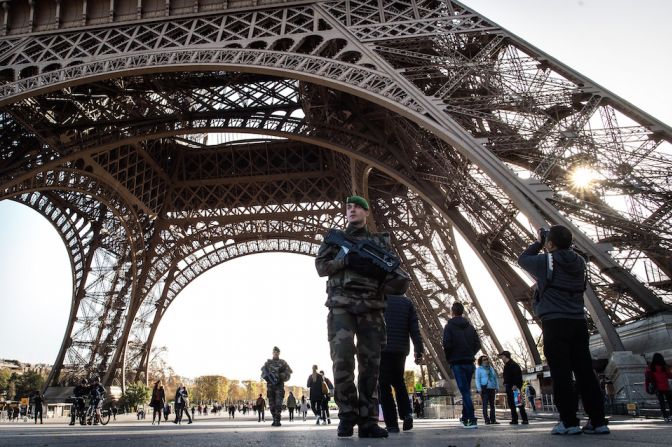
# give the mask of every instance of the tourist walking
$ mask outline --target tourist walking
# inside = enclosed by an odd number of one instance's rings
[[[161,381],[156,381],[153,388],[151,397],[150,401],[150,405],[153,409],[153,415],[152,426],[156,421],[158,426],[160,425],[161,419],[161,414],[165,405],[166,398],[165,397],[165,392],[163,386],[161,385]],[[158,420],[156,419],[158,414]]]
[[[669,385],[669,380],[672,376],[663,356],[659,353],[655,353],[650,364],[645,371],[645,384],[647,391],[651,390],[654,391],[659,401],[660,406],[663,419],[667,422],[672,422],[672,392]],[[670,408],[670,412],[667,411],[665,400]]]
[[[40,424],[43,424],[43,408],[45,401],[45,399],[40,390],[35,391],[33,396],[34,410],[34,416],[35,424],[37,424],[38,414],[40,420]]]
[[[524,394],[528,404],[529,404],[534,414],[537,414],[536,403],[536,390],[533,385],[529,382],[524,382],[523,387]]]
[[[462,398],[462,416],[461,420],[463,427],[468,429],[477,428],[477,423],[471,393],[471,383],[475,369],[474,362],[476,353],[481,349],[481,343],[476,331],[469,321],[463,317],[464,307],[462,303],[455,301],[451,307],[451,318],[445,326],[443,336],[443,347],[446,358],[449,363]]]
[[[302,419],[305,423],[306,420],[307,414],[309,408],[309,404],[306,400],[305,396],[302,396],[301,399],[300,407],[299,407],[302,418]]]
[[[541,321],[545,356],[552,376],[554,402],[560,414],[560,421],[552,430],[551,434],[610,434],[604,414],[604,406],[597,378],[593,370],[589,344],[589,334],[585,314],[583,297],[588,281],[585,260],[571,248],[573,237],[569,229],[560,225],[554,225],[548,230],[540,229],[537,240],[533,243],[519,256],[518,263],[526,271],[535,277],[537,287],[533,305],[535,314]],[[589,419],[588,423],[581,430],[577,416],[579,394]],[[543,247],[547,253],[540,253]]]
[[[333,393],[334,388],[332,383],[325,375],[324,371],[320,369],[319,373],[322,377],[322,399],[320,405],[320,410],[322,422],[323,423],[331,424],[329,406],[329,402]]]
[[[391,433],[399,433],[398,419],[403,421],[403,430],[407,431],[413,428],[412,410],[406,386],[404,375],[406,359],[410,351],[410,345],[409,338],[413,340],[415,364],[420,364],[424,349],[416,311],[414,305],[407,297],[400,295],[388,295],[386,308],[384,314],[386,328],[387,342],[381,354],[379,385],[380,391],[380,401],[387,430]],[[392,388],[396,397],[396,406],[392,392]]]
[[[485,424],[500,424],[496,421],[495,402],[496,393],[499,389],[497,375],[487,356],[484,355],[478,358],[478,367],[476,370],[476,388],[481,397],[483,409],[483,416]]]
[[[309,390],[309,396],[311,408],[316,419],[315,418],[316,425],[319,425],[321,416],[321,409],[323,392],[322,388],[323,384],[323,376],[319,374],[317,365],[312,365],[312,371],[307,380],[307,387]]]
[[[290,390],[287,400],[287,405],[289,416],[289,421],[293,423],[294,417],[294,413],[296,409],[297,405],[297,402],[295,397],[291,391]]]
[[[259,396],[256,401],[256,406],[258,417],[258,422],[265,422],[265,413],[266,403],[264,399],[260,393]]]
[[[373,438],[388,437],[388,432],[377,424],[377,408],[376,395],[378,380],[381,348],[385,342],[385,331],[383,311],[385,307],[385,293],[404,293],[409,283],[408,278],[396,273],[388,273],[367,256],[334,241],[326,242],[327,236],[320,247],[315,262],[317,272],[321,277],[328,276],[326,305],[329,309],[327,321],[327,329],[333,368],[335,390],[334,399],[339,408],[339,424],[337,432],[338,437],[348,437],[353,435],[353,426],[357,424],[359,438]],[[370,233],[367,228],[367,221],[370,211],[368,202],[361,196],[351,196],[346,199],[346,217],[348,224],[344,231],[332,229],[328,235],[352,241],[366,241],[387,252],[391,252],[390,234],[384,233]],[[358,363],[358,379],[355,387],[355,357]]]
[[[503,380],[507,397],[507,401],[511,414],[511,418],[510,425],[516,425],[519,423],[519,419],[517,409],[520,411],[520,417],[522,424],[527,424],[529,423],[527,414],[524,407],[517,404],[514,395],[515,391],[522,389],[523,382],[522,375],[522,370],[518,364],[511,358],[511,353],[508,351],[503,351],[499,354],[499,358],[504,362],[503,375]]]
[[[184,413],[188,419],[188,424],[192,424],[192,419],[189,413],[189,401],[188,392],[185,386],[181,383],[176,390],[175,399],[175,419],[174,423],[180,424]]]

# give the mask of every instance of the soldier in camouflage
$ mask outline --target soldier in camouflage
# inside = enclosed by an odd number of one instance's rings
[[[273,420],[272,426],[281,426],[280,421],[285,390],[284,389],[284,383],[289,380],[292,371],[286,361],[279,358],[280,350],[278,347],[273,347],[272,359],[267,360],[261,369],[262,373],[262,379],[266,380],[267,384],[267,397],[269,401],[269,405]]]
[[[364,438],[379,438],[388,436],[387,431],[377,425],[377,387],[381,350],[386,341],[386,332],[383,312],[386,304],[383,288],[386,278],[386,273],[366,258],[339,246],[322,242],[315,263],[318,274],[323,277],[328,275],[327,288],[328,297],[325,304],[329,309],[327,323],[334,378],[334,399],[339,408],[338,437],[352,437],[354,424],[358,424],[358,436]],[[344,233],[351,239],[367,238],[387,250],[391,250],[390,238],[388,233],[372,233],[367,230],[366,225],[370,204],[361,196],[351,196],[346,199],[346,215],[348,223]],[[354,381],[355,355],[358,361],[357,387]]]

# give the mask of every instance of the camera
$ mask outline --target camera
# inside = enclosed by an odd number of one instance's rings
[[[539,230],[539,239],[543,247],[547,239],[549,232],[549,230],[543,227],[542,226]]]

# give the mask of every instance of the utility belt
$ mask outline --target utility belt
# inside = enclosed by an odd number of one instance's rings
[[[380,299],[379,295],[382,296],[377,290],[365,289],[345,289],[341,287],[333,287],[328,284],[327,287],[327,292],[328,296],[340,296],[347,297],[353,299],[367,300],[374,299]]]

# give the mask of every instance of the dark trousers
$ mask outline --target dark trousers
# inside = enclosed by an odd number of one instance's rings
[[[311,397],[311,401],[310,403],[311,409],[314,415],[319,418],[321,417],[321,398],[316,396],[315,398]]]
[[[259,408],[258,411],[258,422],[262,422],[260,421],[265,420],[264,415],[265,410],[263,408]]]
[[[665,391],[657,391],[656,394],[658,398],[663,418],[669,417],[672,410],[672,391],[669,390]],[[670,412],[667,412],[665,404],[665,400],[667,400],[667,403],[670,408]]]
[[[328,396],[323,396],[320,407],[321,415],[322,420],[325,421],[330,418],[329,406],[328,404],[329,400]]]
[[[578,426],[579,420],[576,415],[578,407],[578,397],[576,391],[580,394],[585,412],[589,415],[591,424],[595,427],[605,425],[604,408],[598,381],[592,366],[592,360],[588,346],[589,338],[586,320],[560,319],[542,321],[542,326],[544,345],[544,351],[550,370],[553,383],[554,402],[559,412],[561,420],[566,427]],[[573,385],[572,372],[576,381],[576,389]]]
[[[495,400],[496,390],[488,388],[483,388],[481,392],[482,403],[483,407],[483,418],[486,423],[492,423],[496,421],[495,408]],[[488,405],[490,409],[488,416]]]
[[[515,386],[512,384],[506,384],[507,402],[510,408],[511,414],[511,419],[514,423],[518,421],[518,415],[516,409],[520,410],[520,416],[523,421],[528,421],[528,417],[524,405],[516,406],[514,399],[514,395],[512,387]],[[519,392],[522,385],[518,386]]]
[[[407,391],[404,379],[404,371],[406,358],[406,354],[402,353],[382,352],[381,357],[379,381],[380,393],[380,402],[382,407],[385,423],[387,427],[398,427],[397,411],[400,419],[402,420],[411,415],[411,408]],[[392,388],[394,388],[396,399],[396,408],[392,392]]]
[[[294,414],[295,408],[289,407],[288,406],[289,416],[289,421],[293,421],[294,419]]]
[[[184,406],[185,405],[176,405],[175,408],[176,422],[181,422],[183,414],[186,414],[187,418],[188,418],[189,422],[193,422],[189,413],[189,408]]]
[[[42,405],[36,405],[35,408],[35,423],[37,423],[38,415],[39,415],[40,422],[42,425],[43,421],[42,417],[43,413],[43,410]]]

